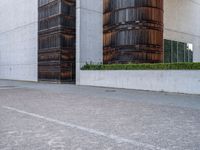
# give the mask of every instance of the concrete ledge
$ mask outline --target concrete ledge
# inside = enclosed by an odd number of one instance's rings
[[[80,85],[85,85],[96,86],[105,87],[122,88],[129,89],[146,90],[155,91],[174,92],[178,93],[195,94],[200,94],[200,70],[198,71],[185,71],[187,70],[182,71],[170,70],[162,71],[160,70],[156,71],[150,70],[146,71],[82,71],[84,70],[80,71]]]

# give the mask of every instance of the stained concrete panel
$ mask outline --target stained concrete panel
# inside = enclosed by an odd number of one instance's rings
[[[200,71],[176,70],[103,70],[105,71],[100,70],[92,71],[82,70],[80,74],[81,78],[80,83],[80,85],[94,86],[105,87],[117,88],[128,89],[133,89],[140,90],[170,92],[180,93],[195,94],[200,94]]]
[[[37,21],[38,15],[38,4],[37,0],[7,0],[5,1],[0,1],[0,18],[1,22],[0,25],[0,78],[3,79],[20,80],[37,81],[37,46],[38,44],[37,39],[38,25]]]

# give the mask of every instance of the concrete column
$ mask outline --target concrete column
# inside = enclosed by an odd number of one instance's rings
[[[76,84],[79,84],[80,80],[80,69],[84,64],[88,63],[92,63],[96,64],[104,62],[103,61],[103,0],[77,0],[76,3]]]

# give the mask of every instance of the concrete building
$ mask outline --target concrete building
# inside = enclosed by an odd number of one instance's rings
[[[31,81],[38,81],[38,27],[38,0],[7,0],[5,1],[0,1],[0,17],[1,21],[0,26],[0,79],[22,80]],[[163,47],[165,50],[163,59],[167,62],[190,61],[200,62],[200,4],[199,0],[163,0],[164,4],[164,15],[163,40],[164,44]],[[79,84],[81,79],[80,74],[80,69],[86,62],[99,63],[103,63],[103,4],[104,6],[103,0],[76,0],[76,45],[75,49],[76,55],[76,83]],[[185,50],[189,49],[191,51],[186,53],[179,51],[180,47],[184,48]],[[50,3],[53,1],[51,0],[45,1]]]

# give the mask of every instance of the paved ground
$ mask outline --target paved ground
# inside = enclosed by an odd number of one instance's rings
[[[168,93],[150,92],[130,90],[101,88],[69,85],[60,85],[52,84],[6,81],[0,80],[0,150],[154,150],[158,149],[169,150],[200,150],[200,96],[196,95],[189,95]]]

